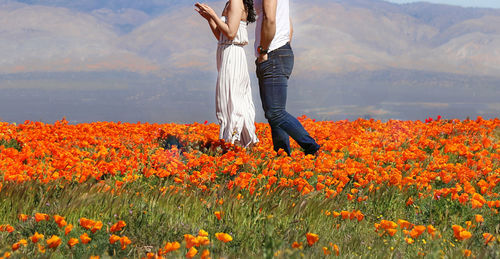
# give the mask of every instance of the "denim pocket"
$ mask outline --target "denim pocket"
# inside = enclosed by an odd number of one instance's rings
[[[268,56],[268,59],[264,61],[260,62],[259,63],[257,58],[255,61],[256,66],[257,65],[260,65],[265,63],[269,61],[270,61],[271,57],[270,59],[270,56]]]
[[[268,78],[273,76],[275,68],[274,59],[269,56],[267,60],[259,63],[258,62],[257,60],[255,61],[256,65],[256,72],[258,77],[261,78]]]
[[[294,64],[294,58],[293,54],[282,54],[284,55],[279,55],[280,63],[280,67],[282,74],[288,78],[289,78],[293,70]]]

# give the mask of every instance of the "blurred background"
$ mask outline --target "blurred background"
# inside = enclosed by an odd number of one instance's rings
[[[64,117],[72,123],[106,121],[175,123],[215,122],[216,42],[205,20],[194,11],[194,2],[182,0],[112,0],[108,1],[86,0],[34,0],[16,1],[0,0],[0,121],[20,123],[29,120],[51,123]],[[435,1],[429,2],[362,0],[291,0],[292,16],[295,32],[292,44],[295,55],[295,67],[289,84],[288,111],[296,116],[306,115],[317,120],[354,120],[358,118],[421,120],[440,115],[444,118],[496,118],[500,112],[500,1]],[[246,49],[258,122],[265,122],[258,93],[253,54],[254,25],[249,25],[251,43]],[[226,1],[207,1],[217,12],[221,12]]]

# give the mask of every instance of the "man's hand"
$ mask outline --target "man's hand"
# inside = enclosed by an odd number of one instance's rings
[[[257,62],[260,63],[261,63],[268,60],[268,54],[263,54],[265,55],[259,55],[257,59]]]

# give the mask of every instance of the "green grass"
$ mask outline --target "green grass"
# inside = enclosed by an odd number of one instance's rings
[[[0,139],[0,146],[4,146],[4,148],[13,148],[17,150],[17,151],[21,151],[22,149],[22,144],[17,141],[18,140],[12,139],[8,140],[4,139]]]
[[[45,184],[31,183],[17,184],[5,183],[0,192],[0,224],[11,224],[17,230],[12,233],[0,232],[0,253],[11,250],[11,245],[23,238],[27,238],[37,231],[44,234],[46,239],[55,234],[63,237],[63,245],[53,253],[48,248],[45,254],[40,254],[33,243],[13,255],[22,257],[79,258],[95,255],[134,258],[144,257],[149,250],[155,252],[167,242],[177,241],[182,243],[184,234],[196,235],[201,228],[210,233],[212,258],[226,257],[233,258],[270,258],[276,256],[280,258],[324,258],[322,247],[332,243],[338,245],[342,257],[381,258],[415,258],[420,251],[433,258],[443,255],[448,258],[463,257],[463,249],[472,249],[475,256],[487,258],[500,258],[499,246],[496,240],[494,245],[484,246],[481,234],[487,231],[500,230],[500,222],[493,220],[498,217],[487,208],[475,209],[448,198],[434,200],[430,197],[416,200],[412,206],[405,206],[408,197],[418,194],[418,190],[410,189],[402,193],[398,188],[384,187],[370,194],[368,200],[360,203],[347,201],[345,192],[332,199],[325,199],[324,194],[314,192],[304,196],[290,189],[279,189],[270,195],[251,195],[244,191],[222,189],[216,192],[203,192],[189,189],[183,193],[157,191],[161,185],[169,186],[170,182],[151,177],[142,179],[124,186],[118,195],[103,191],[103,183],[92,181],[81,184],[65,184],[57,183]],[[405,219],[415,224],[434,225],[443,236],[433,241],[426,232],[411,245],[406,244],[401,230],[393,237],[387,235],[380,237],[373,225],[383,219],[395,221]],[[76,225],[81,217],[102,221],[105,225],[102,230],[92,234],[87,231],[93,240],[88,246],[80,244],[69,250],[65,244],[70,237],[77,237],[85,231]],[[23,223],[17,220],[18,213],[33,215],[37,212],[66,216],[66,221],[75,225],[73,232],[65,236],[53,221],[36,223],[32,220]],[[465,241],[456,241],[450,226],[454,224],[465,226],[465,221],[473,219],[475,214],[483,214],[485,223],[473,230],[473,237]],[[110,245],[105,229],[119,220],[124,220],[127,224],[121,234],[129,237],[133,243],[123,252],[118,244]],[[348,220],[325,215],[324,211],[351,211],[355,209],[366,215],[364,221]],[[214,238],[216,232],[230,233],[234,240],[224,244]],[[305,236],[309,231],[320,236],[319,242],[308,248]],[[187,250],[183,247],[167,257],[184,257]],[[292,249],[291,244],[295,241],[304,243],[303,249]],[[214,211],[221,211],[225,214],[220,222],[214,215]],[[106,179],[105,183],[114,184],[114,179]],[[236,197],[240,193],[244,196],[239,201]],[[221,198],[225,201],[221,206],[218,202]]]
[[[210,234],[211,244],[207,247],[212,254],[212,258],[324,258],[322,247],[331,248],[330,243],[339,246],[341,258],[416,258],[420,253],[431,258],[463,258],[463,249],[470,249],[476,258],[500,258],[500,217],[487,207],[473,209],[469,203],[463,204],[447,196],[435,201],[430,192],[419,190],[414,186],[401,190],[384,182],[378,190],[367,194],[367,187],[359,190],[370,198],[364,202],[350,201],[346,198],[347,193],[353,186],[353,180],[349,181],[342,192],[333,198],[325,198],[324,192],[314,192],[304,195],[292,188],[274,189],[271,194],[250,194],[248,190],[218,188],[214,191],[201,191],[195,188],[185,188],[181,194],[173,191],[159,192],[160,187],[179,186],[170,178],[141,178],[125,185],[114,193],[104,191],[106,186],[114,186],[120,176],[105,175],[102,181],[92,180],[82,183],[53,182],[46,184],[34,182],[17,183],[0,181],[0,224],[11,224],[15,229],[14,233],[0,232],[0,256],[11,249],[12,244],[22,239],[27,239],[36,232],[44,234],[46,240],[52,235],[59,235],[63,240],[62,245],[56,250],[47,249],[43,255],[29,240],[27,246],[12,254],[12,258],[86,258],[92,255],[119,258],[142,258],[149,252],[156,252],[168,242],[178,241],[182,244],[181,249],[166,256],[170,258],[183,258],[187,252],[183,236],[187,234],[196,235],[201,228]],[[374,224],[384,219],[394,221],[404,219],[416,225],[433,225],[441,236],[433,239],[427,232],[415,239],[415,244],[407,244],[401,229],[392,237],[375,232]],[[33,215],[38,212],[62,216],[76,227],[67,237],[53,220],[37,223],[32,219],[22,223],[17,218],[20,213]],[[127,235],[133,242],[123,251],[118,244],[110,245],[106,229],[119,220],[124,220],[127,225],[118,235]],[[471,229],[473,237],[464,241],[457,241],[453,234],[452,225],[465,226],[465,221],[473,221],[476,214],[483,215],[485,222]],[[195,143],[183,147],[186,151],[201,150],[200,155],[218,156],[224,151],[222,147],[215,145],[211,146]],[[366,216],[361,222],[326,216],[325,211],[348,211],[359,210]],[[82,217],[102,221],[105,226],[94,234],[78,226],[78,221]],[[70,250],[66,244],[69,238],[77,238],[86,231],[93,240],[87,245],[78,244]],[[235,177],[228,174],[218,174],[215,182],[209,184],[209,189],[217,184],[224,185]],[[0,139],[0,146],[21,150],[23,145],[14,139],[8,140]],[[225,244],[217,240],[213,235],[218,232],[230,233],[234,240]],[[308,232],[318,234],[320,240],[310,248],[305,237]],[[486,232],[492,233],[497,239],[488,246],[484,246],[482,234]],[[343,164],[348,159],[362,162],[345,148],[343,152],[344,158],[336,161]],[[436,180],[431,183],[434,188],[454,187],[456,182],[444,183]],[[465,163],[464,158],[456,154],[449,154],[449,163]],[[303,243],[303,249],[294,249],[290,246],[294,241]],[[500,139],[500,127],[491,134],[496,142]],[[222,221],[217,220],[214,211],[223,211]],[[314,176],[307,181],[314,186],[318,177]],[[421,161],[426,169],[432,158]],[[496,185],[491,192],[500,193],[500,185]],[[406,203],[411,196],[415,203],[407,207]],[[261,164],[257,169],[260,173],[268,164]],[[168,145],[167,140],[160,140],[158,146]],[[385,168],[395,167],[393,163],[381,165]],[[492,171],[497,170],[499,164],[494,162]],[[418,198],[421,191],[429,197]],[[242,166],[240,172],[253,169]],[[429,156],[434,151],[429,148],[426,152]],[[190,172],[203,169],[192,167]],[[276,177],[283,176],[279,170]]]

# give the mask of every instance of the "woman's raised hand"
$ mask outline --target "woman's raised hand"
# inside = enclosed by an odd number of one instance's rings
[[[213,9],[209,6],[205,4],[199,3],[198,2],[194,5],[199,9],[195,9],[200,15],[206,19],[217,17],[217,15]]]

